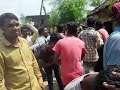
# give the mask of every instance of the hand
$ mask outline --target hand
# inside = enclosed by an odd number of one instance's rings
[[[120,90],[114,86],[116,85],[110,85],[106,82],[103,82],[103,86],[109,90]]]
[[[30,23],[26,23],[27,26],[32,25]]]
[[[120,73],[116,72],[112,72],[113,75],[120,77]]]
[[[110,85],[106,83],[108,82],[103,82],[103,86],[107,88],[109,90],[120,90],[120,88],[116,88],[115,85]],[[120,73],[114,72],[111,73],[114,75],[120,77]]]
[[[42,82],[41,85],[40,85],[42,89],[42,90],[46,90],[45,87],[45,86]]]

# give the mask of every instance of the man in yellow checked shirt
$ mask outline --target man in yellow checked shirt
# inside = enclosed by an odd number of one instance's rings
[[[31,50],[28,45],[27,41],[19,36],[20,32],[18,19],[14,14],[10,13],[5,13],[0,16],[0,27],[3,31],[4,33],[4,37],[0,42],[0,90],[35,90],[44,90],[44,87],[42,79],[41,74],[39,71],[38,65],[34,56]],[[3,82],[4,79],[4,84]]]

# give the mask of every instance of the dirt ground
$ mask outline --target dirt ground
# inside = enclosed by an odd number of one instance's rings
[[[53,80],[54,86],[54,90],[59,90],[58,87],[55,77]],[[48,82],[46,80],[44,83],[46,90],[50,90],[48,88]]]

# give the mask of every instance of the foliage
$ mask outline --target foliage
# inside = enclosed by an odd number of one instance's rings
[[[50,15],[49,22],[51,26],[55,26],[58,22],[58,15],[57,10],[52,10],[50,13]]]
[[[65,23],[71,21],[77,21],[83,18],[83,16],[85,13],[85,2],[86,4],[85,0],[64,0],[61,4],[58,9],[59,13],[59,23]]]
[[[91,0],[92,4],[91,2],[91,6],[97,7],[98,6],[106,0]]]
[[[85,7],[86,1],[87,0],[54,0],[49,4],[52,4],[55,9],[53,9],[50,13],[51,18],[50,19],[52,25],[59,24],[64,24],[70,21],[78,21],[83,18],[86,13]]]
[[[20,17],[20,22],[21,26],[27,24],[25,23],[32,21],[27,19],[26,18],[22,13]]]

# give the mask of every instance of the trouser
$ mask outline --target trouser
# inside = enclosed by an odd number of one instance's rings
[[[84,60],[83,65],[85,73],[86,74],[87,73],[94,72],[94,68],[96,64],[96,62],[85,62]]]
[[[41,71],[43,81],[46,81],[47,78],[46,75],[44,68],[40,67],[40,73]]]
[[[54,65],[44,68],[45,70],[48,82],[49,90],[54,90],[53,85],[53,79],[52,70],[53,70],[58,84],[59,88],[59,90],[63,90],[64,88],[63,89],[63,85],[60,75],[60,70],[58,65],[54,64]]]

